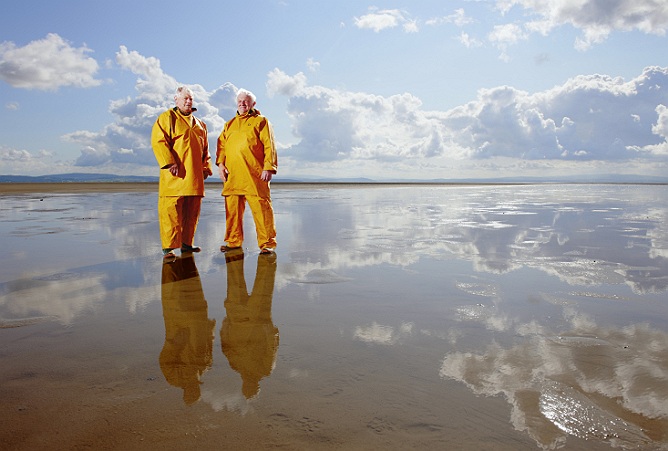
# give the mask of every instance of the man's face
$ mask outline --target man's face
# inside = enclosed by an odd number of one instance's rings
[[[245,114],[254,107],[255,103],[255,102],[252,101],[252,98],[246,95],[243,95],[237,98],[237,107],[238,111],[241,115]]]
[[[186,92],[187,93],[181,93],[175,97],[175,102],[177,107],[181,113],[187,115],[191,113],[192,111],[193,98],[192,95]]]

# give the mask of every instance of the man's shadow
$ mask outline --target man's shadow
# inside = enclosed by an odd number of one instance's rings
[[[172,385],[183,389],[183,399],[188,406],[200,400],[201,375],[211,367],[215,320],[208,318],[208,306],[203,293],[200,277],[193,256],[185,257],[181,257],[170,263],[164,263],[162,267],[162,302],[165,327],[165,342],[159,358],[160,367],[167,382]]]
[[[224,303],[226,314],[221,327],[220,334],[222,351],[228,360],[230,367],[240,374],[242,381],[242,392],[246,399],[254,398],[260,391],[259,383],[261,379],[270,375],[274,369],[279,341],[279,330],[272,322],[271,311],[276,269],[276,254],[258,255],[256,276],[252,292],[248,294],[244,274],[244,255],[242,250],[229,252],[226,256],[227,278],[227,296]]]

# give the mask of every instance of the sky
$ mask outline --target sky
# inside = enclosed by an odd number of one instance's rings
[[[24,0],[4,5],[0,21],[0,175],[39,175],[77,172],[128,175],[157,175],[159,170],[150,145],[150,130],[159,113],[172,106],[175,88],[183,83],[193,89],[196,114],[208,125],[210,152],[215,159],[216,141],[226,121],[236,113],[235,94],[240,87],[256,93],[258,109],[273,123],[279,165],[276,179],[365,178],[376,180],[423,180],[514,177],[536,177],[634,175],[643,179],[668,174],[668,0],[468,0],[458,1],[260,0],[249,2],[206,0],[188,4],[170,1]]]

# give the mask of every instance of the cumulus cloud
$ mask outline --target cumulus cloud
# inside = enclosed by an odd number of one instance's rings
[[[33,152],[23,149],[18,149],[0,145],[0,173],[5,174],[15,174],[22,175],[39,173],[47,170],[60,169],[64,168],[63,164],[55,159],[53,152],[45,150],[40,150]]]
[[[368,13],[359,17],[355,17],[353,21],[356,26],[361,29],[370,29],[377,33],[386,29],[393,28],[401,26],[405,32],[418,32],[418,27],[417,22],[409,17],[406,12],[396,9],[388,9],[382,10],[375,8],[370,8]]]
[[[652,132],[656,135],[661,137],[664,140],[658,144],[642,146],[631,146],[632,149],[641,152],[645,152],[657,155],[668,155],[668,109],[665,105],[661,104],[656,107],[656,112],[658,116],[657,121],[652,127]]]
[[[56,90],[61,87],[70,86],[81,88],[87,88],[100,85],[102,81],[95,78],[99,68],[97,61],[86,55],[92,51],[85,46],[76,48],[57,34],[50,33],[44,39],[33,41],[22,47],[18,47],[15,43],[8,41],[0,43],[0,78],[12,86],[18,88],[46,90]]]
[[[309,85],[305,73],[289,75],[277,68],[268,73],[266,85],[269,96],[283,96],[288,98],[287,114],[292,122],[292,133],[297,142],[282,149],[281,154],[287,166],[313,167],[321,164],[378,168],[384,165],[404,164],[433,166],[435,162],[489,162],[491,168],[502,158],[517,162],[623,162],[638,158],[665,159],[668,154],[668,95],[663,87],[668,85],[668,68],[648,67],[637,77],[628,81],[603,75],[577,76],[548,91],[530,93],[506,86],[480,90],[475,100],[447,111],[425,111],[420,99],[409,93],[384,96]],[[120,47],[115,64],[138,75],[135,96],[111,101],[109,109],[116,119],[98,132],[81,130],[63,136],[64,140],[78,144],[82,150],[75,165],[89,167],[117,164],[155,165],[154,157],[147,137],[158,114],[173,105],[173,94],[178,82],[161,69],[159,60]],[[200,85],[192,85],[199,114],[209,126],[211,149],[226,119],[234,114],[235,85],[227,83],[209,92]]]
[[[75,163],[76,166],[92,167],[113,164],[126,163],[152,166],[156,163],[148,138],[155,120],[160,113],[173,106],[173,98],[175,90],[181,83],[163,71],[157,58],[144,56],[135,51],[130,51],[122,45],[116,55],[116,63],[121,69],[130,71],[138,76],[135,87],[138,93],[135,97],[114,100],[110,102],[109,110],[116,119],[98,132],[80,130],[63,136],[63,140],[81,145],[81,153]],[[230,84],[225,84],[209,93],[201,85],[189,85],[193,92],[198,116],[206,122],[209,130],[209,140],[211,146],[224,124],[224,117],[231,117],[234,111],[236,88]]]
[[[381,96],[370,93],[348,91],[310,84],[304,72],[289,75],[277,68],[268,73],[266,85],[268,95],[287,97],[287,115],[291,121],[292,143],[280,149],[284,168],[308,171],[326,166],[331,170],[355,167],[372,171],[374,177],[384,167],[411,166],[411,177],[419,176],[420,167],[481,165],[493,172],[503,158],[506,164],[525,166],[531,161],[550,166],[587,162],[624,163],[640,159],[662,164],[668,155],[668,113],[665,106],[668,102],[668,68],[648,67],[639,76],[629,80],[596,74],[575,77],[547,91],[530,93],[508,86],[480,90],[475,100],[446,111],[424,110],[421,99],[409,93]],[[158,114],[173,105],[173,93],[179,82],[163,71],[158,59],[144,56],[121,45],[115,57],[118,66],[137,75],[136,95],[110,101],[109,109],[115,120],[98,131],[79,130],[64,136],[64,140],[80,145],[81,152],[76,166],[95,167],[116,164],[155,165],[154,156],[147,137]],[[227,82],[210,92],[200,85],[192,85],[198,114],[208,125],[211,150],[226,120],[235,113],[235,86]]]
[[[300,72],[293,76],[289,76],[277,68],[276,68],[268,73],[267,87],[269,95],[273,96],[278,94],[290,97],[297,95],[301,92],[303,92],[306,87],[307,79],[305,75]]]
[[[421,101],[408,93],[387,98],[370,94],[339,91],[318,86],[312,87],[307,86],[305,76],[300,73],[292,78],[276,68],[269,75],[267,86],[270,94],[289,94],[288,115],[294,120],[293,132],[301,141],[289,150],[296,158],[313,161],[327,161],[354,158],[389,160],[409,156],[425,156],[438,146],[440,138],[420,112]],[[407,137],[415,141],[405,147]]]
[[[33,159],[31,153],[26,150],[13,149],[4,147],[0,147],[0,160],[5,161],[29,161]]]
[[[502,13],[507,14],[516,6],[524,10],[525,16],[532,19],[523,24],[524,29],[529,32],[537,32],[545,35],[560,26],[569,25],[581,31],[583,36],[578,37],[575,43],[576,48],[584,50],[595,44],[602,42],[614,31],[620,31],[625,32],[635,30],[650,34],[664,36],[668,27],[668,3],[654,0],[622,0],[610,2],[591,0],[582,0],[575,2],[568,0],[557,0],[548,2],[536,0],[497,0],[496,5]]]
[[[663,105],[668,105],[668,95],[662,87],[668,85],[668,68],[650,67],[637,77],[629,81],[602,75],[578,76],[550,90],[532,94],[506,86],[481,90],[475,100],[447,111],[424,111],[420,99],[408,93],[384,97],[367,93],[342,91],[319,86],[310,86],[303,72],[290,76],[276,68],[268,74],[267,88],[272,95],[289,96],[288,112],[293,124],[293,134],[300,140],[284,152],[299,160],[315,162],[365,160],[384,162],[437,158],[482,160],[497,157],[506,157],[524,160],[589,161],[622,161],[641,156],[660,156],[666,141],[666,111]]]

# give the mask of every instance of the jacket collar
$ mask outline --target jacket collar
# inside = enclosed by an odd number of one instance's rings
[[[178,108],[179,107],[172,107],[173,111],[178,112],[183,115]],[[197,108],[193,107],[191,110],[191,114],[197,111]]]
[[[256,116],[260,115],[260,111],[256,109],[250,109],[248,112],[243,115],[241,114],[237,111],[237,116],[240,117],[252,116]]]

